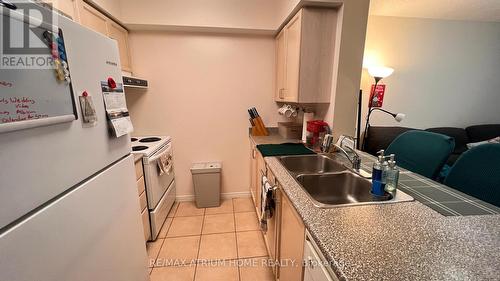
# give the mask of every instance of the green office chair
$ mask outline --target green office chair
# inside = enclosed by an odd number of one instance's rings
[[[386,155],[395,154],[395,158],[398,166],[432,179],[435,179],[451,154],[453,152],[455,144],[454,139],[445,135],[424,131],[412,130],[401,134],[390,144],[385,153]]]
[[[444,184],[458,190],[489,203],[500,207],[500,144],[485,144],[472,148],[465,152],[457,159],[456,163],[452,166],[448,175],[444,180]]]

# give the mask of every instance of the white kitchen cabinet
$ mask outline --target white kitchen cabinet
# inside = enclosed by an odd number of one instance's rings
[[[297,14],[284,28],[286,36],[285,42],[286,46],[285,51],[285,92],[284,96],[286,101],[290,101],[299,102],[299,86],[300,64],[302,18],[303,10],[300,10]],[[303,94],[302,99],[306,98]]]
[[[256,164],[257,162],[256,168],[257,166],[256,175],[256,205],[258,217],[260,218],[262,214],[261,211],[262,204],[261,200],[262,194],[262,175],[266,175],[266,166],[265,161],[261,153],[256,149]]]
[[[257,151],[256,146],[250,139],[250,191],[254,204],[254,206],[257,206],[257,155]]]
[[[307,232],[304,223],[286,194],[283,189],[281,184],[266,163],[261,153],[258,151],[254,142],[250,139],[250,152],[251,166],[250,170],[251,184],[250,191],[260,219],[261,194],[262,182],[261,178],[262,174],[266,175],[270,184],[277,187],[275,194],[275,205],[276,207],[273,218],[268,219],[267,224],[267,231],[263,233],[268,255],[271,260],[294,262],[293,264],[285,264],[277,265],[272,268],[276,280],[291,281],[337,281],[338,279],[324,257]]]
[[[296,281],[301,281],[303,277],[303,268],[302,264],[305,238],[305,227],[300,217],[287,197],[283,192],[281,199],[281,227],[279,243],[280,244],[279,251],[279,261],[294,261],[291,263],[282,265],[279,270],[279,280]]]
[[[275,83],[276,87],[275,92],[275,101],[279,101],[287,99],[285,89],[286,88],[285,84],[286,78],[285,80],[286,60],[286,45],[285,30],[283,30],[276,36],[276,72]]]
[[[267,231],[263,233],[269,257],[273,260],[293,260],[297,263],[293,265],[282,267],[274,266],[272,269],[277,280],[298,281],[302,280],[302,269],[301,262],[303,258],[303,251],[305,227],[301,219],[282,190],[281,186],[272,172],[268,168],[262,155],[257,149],[252,140],[250,140],[250,147],[251,169],[250,167],[251,185],[250,190],[256,207],[259,219],[261,216],[261,204],[262,182],[261,178],[262,174],[267,175],[268,181],[273,185],[279,186],[275,192],[275,203],[276,208],[273,218],[269,219]]]
[[[46,0],[42,2],[47,4],[52,5],[53,9],[57,10],[58,11],[65,16],[66,16],[77,22],[79,22],[78,4],[78,1],[82,1],[80,0]]]
[[[80,0],[42,0],[38,2],[41,6],[48,8],[50,8],[51,7],[54,11],[77,22],[79,22],[78,6],[78,1],[82,1]]]
[[[81,0],[73,0],[78,2],[78,11],[81,24],[112,39],[117,41],[120,57],[121,66],[122,70],[130,72],[132,71],[129,46],[128,41],[128,31],[119,24],[102,13],[87,3]]]
[[[112,21],[108,21],[108,36],[112,39],[116,40],[118,44],[120,59],[122,70],[131,71],[130,57],[129,54],[128,35],[128,31],[118,24]]]
[[[79,7],[80,7],[79,11],[80,15],[80,23],[85,26],[93,30],[106,36],[108,36],[108,20],[109,20],[106,16],[96,9],[88,4],[82,1]]]
[[[140,204],[141,216],[143,225],[145,242],[149,240],[151,235],[150,229],[149,214],[147,207],[147,195],[145,191],[144,170],[143,171],[142,159],[135,161],[134,166],[135,164],[135,174],[137,190],[138,195]]]
[[[83,0],[44,0],[43,3],[50,5],[59,12],[86,27],[101,34],[117,41],[119,51],[122,70],[132,72],[129,46],[128,41],[128,31],[119,24],[91,5]]]
[[[268,180],[271,185],[276,187],[276,190],[274,191],[275,211],[274,209],[273,217],[267,220],[267,230],[264,234],[264,238],[270,259],[277,261],[279,258],[279,245],[281,222],[281,191],[281,187],[271,170],[267,168],[267,176]],[[272,267],[273,272],[277,277],[279,269],[277,265]]]
[[[305,103],[330,103],[333,69],[337,13],[336,9],[307,7],[301,9],[284,27],[276,37],[276,54],[275,101],[280,102]]]
[[[326,260],[320,252],[317,246],[309,235],[307,233],[306,238],[304,245],[304,266],[305,264],[304,272],[304,276],[303,281],[337,281],[339,280],[327,264],[328,264]]]

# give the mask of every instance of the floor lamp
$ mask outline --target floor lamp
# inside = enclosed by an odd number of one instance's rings
[[[394,69],[392,68],[381,66],[376,67],[372,67],[368,68],[368,73],[374,78],[375,82],[372,93],[371,91],[368,103],[368,111],[363,138],[362,149],[364,151],[366,147],[366,142],[369,126],[369,119],[372,112],[376,109],[393,115],[394,114],[379,108],[372,108],[372,104],[374,96],[373,95],[376,91],[377,86],[380,80],[389,76],[394,72]],[[404,114],[403,117],[404,119]]]

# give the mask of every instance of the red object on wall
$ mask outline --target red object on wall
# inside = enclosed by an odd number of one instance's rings
[[[370,103],[369,106],[372,107],[382,107],[383,103],[384,96],[385,92],[386,85],[382,84],[377,84],[376,90],[375,88],[374,90],[375,85],[373,84],[372,83],[370,95],[370,100],[369,98]]]

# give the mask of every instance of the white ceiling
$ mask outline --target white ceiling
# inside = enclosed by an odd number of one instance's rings
[[[500,22],[500,0],[371,0],[370,9],[370,15],[406,17],[425,18],[456,20],[485,21],[489,21]]]

